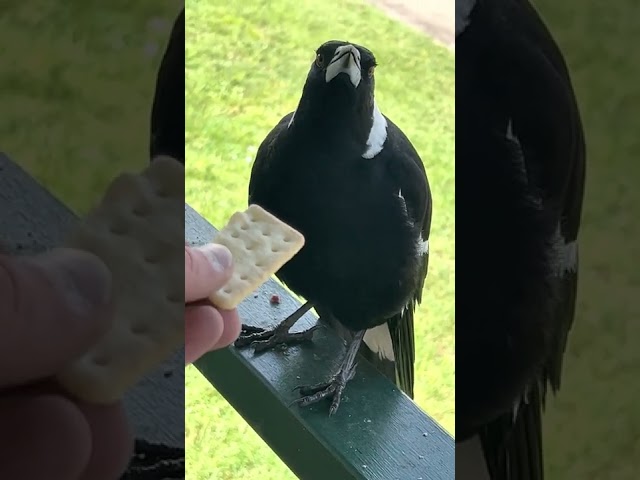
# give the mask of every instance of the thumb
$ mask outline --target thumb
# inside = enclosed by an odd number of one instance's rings
[[[226,284],[229,280],[233,272],[233,259],[231,253],[226,247],[216,244],[207,244],[200,247],[185,247],[185,302],[188,303],[206,299]]]
[[[111,275],[106,266],[96,257],[86,252],[67,249],[58,249],[33,257],[18,257],[0,256],[0,365],[12,367],[0,369],[0,387],[28,382],[55,374],[69,362],[84,352],[107,329],[111,315]]]

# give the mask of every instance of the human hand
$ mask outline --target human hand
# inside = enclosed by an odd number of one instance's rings
[[[200,247],[185,247],[185,361],[188,365],[209,351],[226,347],[238,338],[241,328],[241,324],[237,310],[222,310],[215,307],[207,300],[210,295],[226,284],[233,272],[233,263],[231,254],[227,248],[216,244],[210,244]]]
[[[60,370],[94,344],[107,329],[111,319],[111,279],[109,271],[97,258],[87,253],[68,249],[59,249],[34,257],[0,257],[0,478],[34,480],[47,478],[62,479],[112,480],[119,477],[125,470],[133,450],[133,440],[121,402],[106,406],[91,405],[72,398],[52,379]]]

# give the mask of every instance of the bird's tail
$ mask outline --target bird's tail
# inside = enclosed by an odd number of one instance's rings
[[[378,371],[390,379],[401,390],[412,399],[414,398],[414,370],[415,356],[413,326],[414,306],[410,305],[400,313],[390,318],[383,324],[367,331],[360,351],[363,356],[375,366]]]
[[[484,427],[480,436],[491,480],[544,480],[544,469],[542,443],[542,423],[541,419],[543,399],[542,387],[537,384],[530,388],[526,397],[521,402],[515,415],[508,414]]]

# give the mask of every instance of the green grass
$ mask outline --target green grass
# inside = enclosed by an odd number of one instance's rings
[[[243,2],[212,2],[193,0],[187,4],[187,93],[187,169],[186,192],[188,202],[215,225],[221,225],[233,211],[245,208],[250,169],[258,146],[269,131],[282,116],[295,108],[316,47],[328,39],[344,39],[368,46],[375,54],[380,65],[376,71],[376,94],[380,108],[405,131],[423,158],[430,178],[434,201],[430,271],[423,303],[416,317],[417,358],[416,402],[449,431],[454,431],[454,56],[416,32],[388,18],[368,5],[353,0],[338,2],[284,0]],[[191,480],[218,479],[250,479],[275,480],[295,478],[260,439],[193,368],[187,370],[187,477]]]
[[[107,2],[89,1],[49,2],[41,0],[4,4],[0,21],[3,46],[0,50],[0,62],[3,66],[3,73],[0,77],[0,149],[29,171],[77,213],[84,213],[100,195],[109,181],[122,169],[135,170],[148,163],[149,118],[156,72],[172,25],[178,9],[172,0],[130,2],[121,0]]]
[[[635,56],[629,54],[628,46],[640,33],[640,27],[629,12],[637,12],[637,5],[629,0],[612,3],[571,1],[535,0],[536,4],[563,50],[570,67],[584,122],[588,149],[587,184],[581,238],[581,261],[579,303],[575,326],[570,337],[562,389],[557,400],[551,402],[546,421],[546,457],[550,480],[567,478],[629,480],[638,478],[638,459],[640,454],[640,422],[638,370],[640,354],[637,343],[640,333],[638,291],[640,276],[638,268],[640,227],[636,217],[640,196],[637,181],[640,176],[640,147],[637,131],[638,82],[640,67]]]

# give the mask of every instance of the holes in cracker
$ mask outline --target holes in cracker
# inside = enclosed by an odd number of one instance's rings
[[[146,325],[138,323],[139,324],[133,324],[130,329],[131,333],[142,336],[142,335],[146,335],[149,331],[148,327]]]
[[[245,250],[250,251],[254,250],[255,248],[259,246],[259,244],[255,242],[249,241],[248,240],[245,244]]]
[[[249,229],[249,225],[245,224],[241,224],[239,228],[244,231],[247,231]]]
[[[247,281],[249,277],[245,274],[241,274],[239,277],[240,280],[243,281]]]
[[[97,366],[103,367],[108,365],[109,363],[109,358],[107,355],[103,354],[97,354],[92,358],[92,362]]]
[[[240,234],[236,231],[232,231],[230,235],[233,238],[239,238],[240,236]]]
[[[149,210],[148,206],[144,205],[137,205],[133,207],[132,211],[134,215],[141,217],[148,215],[149,211]]]
[[[226,294],[230,294],[232,293],[232,289],[229,287],[225,287],[221,290]]]
[[[277,245],[276,247],[275,245],[271,247],[271,252],[276,253],[280,251],[280,250]]]
[[[125,224],[121,222],[117,222],[119,223],[114,223],[110,225],[109,230],[112,234],[118,235],[122,235],[126,234],[128,229],[126,225],[127,224]]]

